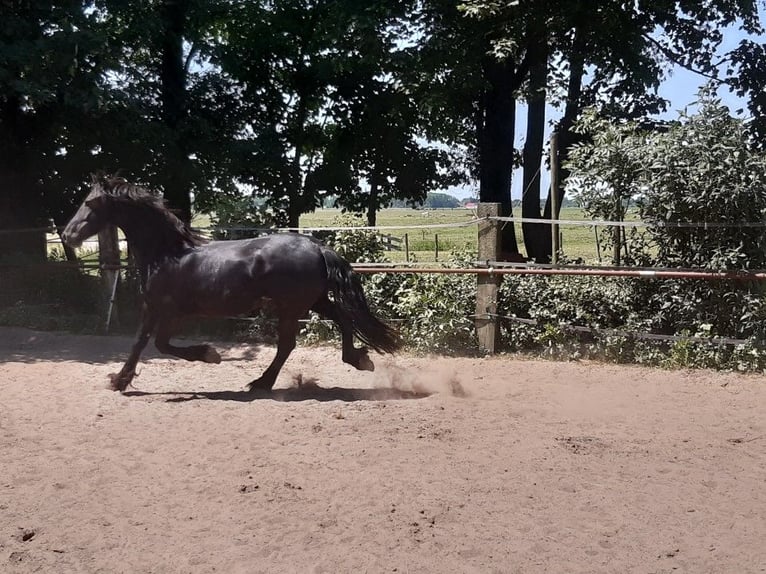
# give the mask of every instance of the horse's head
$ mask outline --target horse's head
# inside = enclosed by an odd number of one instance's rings
[[[101,231],[104,227],[113,222],[110,216],[111,188],[115,178],[109,178],[102,176],[93,176],[91,189],[84,201],[65,228],[61,236],[63,241],[71,247],[79,247],[85,240]]]

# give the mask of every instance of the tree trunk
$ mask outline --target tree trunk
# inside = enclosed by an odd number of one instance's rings
[[[376,216],[378,208],[378,196],[379,182],[377,174],[372,174],[370,181],[370,194],[367,207],[367,225],[371,227],[376,226]]]
[[[530,47],[533,58],[530,64],[530,95],[528,99],[527,126],[523,157],[522,218],[539,218],[541,214],[541,171],[544,142],[546,91],[548,68],[548,44],[543,36],[535,45]],[[548,263],[551,258],[550,248],[546,252],[546,246],[550,247],[550,241],[545,241],[544,236],[550,237],[550,225],[523,222],[522,227],[527,256],[539,263]]]
[[[501,203],[501,216],[512,216],[511,195],[511,186],[513,166],[515,115],[514,73],[513,62],[509,59],[498,61],[491,57],[486,57],[483,67],[484,75],[488,84],[483,97],[483,124],[480,133],[479,149],[480,159],[480,182],[479,197],[482,202]],[[501,242],[501,254],[519,254],[513,223],[503,227]]]
[[[186,72],[183,54],[183,45],[188,4],[182,0],[163,0],[160,10],[160,18],[163,29],[161,44],[162,55],[160,72],[161,86],[162,118],[169,131],[165,160],[165,177],[162,178],[165,197],[170,205],[184,221],[191,222],[191,198],[190,194],[191,172],[191,163],[188,158],[188,152],[182,129],[187,114],[186,105]]]
[[[295,151],[290,169],[290,180],[288,184],[288,225],[291,227],[299,227],[299,220],[301,215],[304,211],[305,204],[303,179],[303,175],[301,163],[305,138],[305,126],[308,113],[306,98],[304,95],[299,93],[296,114],[294,143]]]
[[[560,175],[559,181],[563,183],[568,177],[571,171],[561,166],[568,157],[569,150],[575,141],[575,135],[572,131],[575,122],[581,111],[582,81],[584,74],[584,62],[585,44],[583,27],[585,23],[575,28],[575,36],[573,42],[573,47],[569,65],[570,73],[568,82],[565,112],[558,126],[559,140],[559,151],[557,161]],[[551,200],[549,195],[544,211],[544,218],[551,218]],[[557,205],[561,206],[564,198],[564,188],[562,184],[557,191],[559,200]],[[550,245],[551,238],[549,233],[547,241]],[[552,247],[548,245],[547,252],[551,252]]]

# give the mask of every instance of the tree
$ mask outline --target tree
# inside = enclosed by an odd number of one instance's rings
[[[66,196],[62,191],[77,188],[82,180],[81,169],[88,164],[89,152],[94,144],[89,120],[103,93],[101,67],[103,39],[80,2],[6,2],[3,8],[3,25],[0,29],[0,230],[35,228],[46,225],[49,218],[60,220],[60,213],[66,210]],[[44,234],[40,231],[20,234],[0,233],[0,256],[18,254],[26,259],[43,260],[47,257]]]
[[[445,153],[424,144],[419,136],[419,117],[412,94],[402,87],[401,71],[407,51],[396,49],[397,33],[409,2],[392,2],[363,5],[353,1],[297,0],[275,4],[266,1],[231,5],[225,29],[225,40],[215,54],[214,62],[240,86],[243,105],[248,115],[245,139],[253,166],[241,172],[241,180],[256,189],[289,226],[297,226],[301,214],[313,210],[329,194],[337,197],[338,204],[352,211],[366,211],[369,224],[374,224],[376,210],[394,197],[416,200],[424,198],[427,190],[444,178],[439,166]]]
[[[190,220],[193,195],[196,208],[208,208],[213,202],[214,192],[232,194],[236,188],[230,175],[241,158],[234,138],[243,125],[235,87],[207,60],[222,26],[225,4],[216,0],[155,0],[139,3],[126,3],[119,0],[98,0],[95,17],[117,55],[109,65],[110,91],[101,116],[100,143],[96,157],[104,169],[118,170],[125,175],[146,182],[162,192],[170,205],[186,220]]]
[[[535,176],[541,166],[542,147],[539,142],[545,120],[542,96],[563,106],[564,114],[558,125],[560,152],[559,162],[566,163],[569,148],[578,140],[571,128],[586,107],[595,106],[611,117],[638,118],[664,109],[665,103],[658,97],[656,89],[672,65],[679,65],[709,76],[719,75],[714,58],[723,38],[721,29],[738,21],[747,32],[759,31],[756,2],[727,0],[702,3],[689,0],[673,3],[658,1],[636,3],[547,0],[543,2],[525,2],[499,3],[492,0],[470,0],[465,3],[467,12],[491,28],[496,51],[510,51],[518,62],[527,62],[530,73],[526,91],[529,107],[524,159],[525,170],[522,209],[524,217],[550,217],[550,199],[541,214],[539,181]],[[524,225],[527,253],[539,261],[550,257],[550,232],[543,225]],[[750,63],[750,70],[758,68],[753,50],[742,49],[752,57],[743,57],[738,61]],[[749,90],[755,95],[758,82],[746,80]],[[568,174],[564,168],[561,175],[564,180]],[[752,73],[747,78],[759,77],[758,73]],[[563,199],[563,188],[557,191]]]
[[[648,152],[650,134],[640,128],[636,122],[620,122],[599,116],[595,109],[589,109],[577,125],[578,132],[587,136],[587,143],[575,144],[570,151],[570,158],[563,167],[572,173],[566,184],[586,214],[593,218],[610,221],[623,221],[627,204],[646,193],[644,176],[646,168],[644,157]],[[622,262],[622,251],[625,247],[622,228],[616,226],[612,228],[602,227],[597,229],[602,245],[613,250],[612,265],[619,266]],[[647,261],[628,260],[627,263],[647,263]]]
[[[327,113],[330,124],[327,131],[328,137],[322,161],[311,183],[318,193],[332,193],[338,196],[338,205],[353,212],[366,212],[368,225],[375,226],[377,210],[396,199],[411,203],[421,203],[429,190],[457,183],[460,179],[456,170],[450,168],[450,155],[447,150],[430,144],[425,140],[425,119],[407,80],[415,64],[412,51],[398,47],[399,39],[407,33],[402,24],[408,1],[399,4],[390,2],[369,6],[355,18],[355,24],[342,39],[342,50],[336,63]]]
[[[567,85],[565,114],[557,127],[560,134],[559,164],[565,164],[571,147],[579,140],[572,127],[587,106],[595,106],[610,118],[638,119],[665,109],[667,103],[658,97],[657,88],[675,64],[708,76],[720,75],[714,58],[723,40],[722,29],[738,21],[745,30],[752,33],[759,30],[756,2],[723,0],[705,3],[686,0],[675,4],[657,1],[631,5],[631,11],[618,2],[603,5],[581,2],[573,13],[571,44],[564,44],[564,56],[570,67]],[[582,65],[588,65],[596,72],[586,81]],[[549,199],[542,216],[547,218],[551,215]],[[568,172],[564,166],[561,170],[561,178],[566,179]],[[558,190],[561,200],[564,191],[562,187]]]
[[[729,56],[732,65],[727,68],[726,82],[739,96],[748,98],[747,104],[751,115],[751,122],[749,129],[753,136],[751,143],[761,149],[766,149],[766,44],[759,44],[750,40],[743,40],[737,48],[733,50]]]
[[[637,123],[617,123],[588,114],[580,129],[592,135],[592,142],[573,146],[569,167],[573,174],[569,184],[574,184],[589,214],[611,217],[616,192],[629,196],[638,206],[640,219],[650,224],[645,233],[636,233],[629,237],[632,263],[670,267],[730,270],[762,269],[766,264],[766,229],[762,224],[762,215],[766,210],[766,154],[752,146],[746,123],[733,117],[708,88],[701,93],[698,112],[691,116],[684,113],[664,131],[646,131]],[[660,282],[649,289],[646,306],[658,328],[672,333],[706,324],[710,335],[746,336],[763,332],[763,319],[742,311],[761,307],[762,289],[757,283],[686,281],[682,282]]]
[[[456,208],[461,206],[459,200],[453,196],[445,193],[428,193],[426,198],[423,203],[423,207],[434,209]]]
[[[332,68],[336,52],[335,43],[351,23],[344,13],[345,3],[328,3],[321,0],[293,0],[274,4],[264,1],[230,5],[222,34],[224,40],[213,53],[213,63],[234,80],[241,93],[241,104],[248,115],[241,134],[248,160],[238,175],[242,182],[252,186],[255,192],[266,197],[281,223],[297,227],[301,213],[313,209],[318,199],[306,184],[317,167],[326,138],[324,109],[331,89]]]
[[[368,225],[375,226],[377,210],[396,199],[415,204],[423,202],[429,190],[456,182],[458,178],[449,171],[446,151],[421,143],[417,136],[417,110],[408,95],[381,85],[378,89],[372,90],[358,101],[360,109],[350,114],[337,128],[337,136],[331,141],[316,183],[317,187],[338,194],[338,205],[353,212],[366,211]],[[329,165],[347,170],[350,185],[334,186],[330,183],[324,185],[320,178]],[[359,180],[366,180],[369,192],[359,187]],[[335,161],[334,153],[348,157],[345,161]],[[334,182],[343,181],[339,176]]]
[[[421,78],[419,95],[429,115],[429,138],[467,147],[471,160],[472,175],[479,181],[480,201],[500,203],[502,215],[511,215],[511,177],[518,160],[513,144],[514,137],[516,92],[526,78],[529,62],[513,41],[501,43],[509,38],[516,39],[520,22],[505,20],[506,10],[486,12],[482,18],[468,18],[454,3],[443,0],[425,1],[417,22],[423,31],[423,38],[418,47],[420,63],[418,69]],[[502,248],[505,253],[513,254],[518,252],[513,224],[503,227]],[[471,2],[466,4],[470,15],[474,14]]]

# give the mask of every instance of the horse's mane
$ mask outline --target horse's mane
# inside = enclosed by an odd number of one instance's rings
[[[155,231],[159,231],[158,227],[162,229],[163,237],[168,243],[167,248],[182,247],[194,247],[207,243],[207,239],[175,215],[167,206],[163,198],[139,185],[131,183],[119,176],[105,175],[98,175],[93,178],[95,183],[99,185],[103,192],[113,197],[118,203],[135,208],[151,223]]]

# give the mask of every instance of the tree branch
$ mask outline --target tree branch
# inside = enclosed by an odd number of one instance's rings
[[[687,70],[709,79],[713,80],[717,82],[724,83],[720,78],[709,73],[682,62],[680,56],[647,34],[643,34],[643,37],[658,48],[663,54],[663,55],[673,63]]]
[[[196,55],[199,50],[196,46],[196,44],[192,43],[191,47],[187,56],[184,63],[184,76],[188,78],[189,69],[194,56]]]

